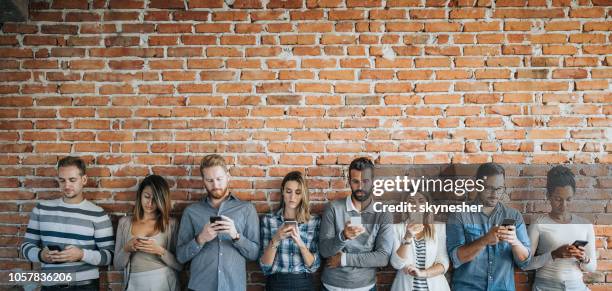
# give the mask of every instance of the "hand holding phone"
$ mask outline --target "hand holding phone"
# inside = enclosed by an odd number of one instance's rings
[[[297,227],[298,224],[296,220],[286,220],[285,219],[284,224],[290,226]]]
[[[213,224],[217,222],[217,221],[221,221],[223,220],[221,216],[211,216],[210,219],[210,224]]]
[[[587,245],[588,243],[588,241],[582,240],[576,240],[576,241],[572,243],[572,245],[578,248],[579,247],[583,247]]]
[[[502,226],[506,227],[509,226],[514,226],[516,221],[514,220],[516,219],[505,218],[507,219],[504,219],[501,225]]]
[[[62,248],[58,245],[48,245],[47,248],[51,251],[56,251],[61,252],[62,250]]]
[[[361,226],[362,224],[362,217],[360,216],[354,216],[350,217],[350,222],[351,226]]]

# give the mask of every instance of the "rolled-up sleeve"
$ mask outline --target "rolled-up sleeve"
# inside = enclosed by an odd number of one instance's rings
[[[270,242],[272,236],[270,228],[269,217],[265,216],[261,218],[260,227],[260,233],[261,245],[259,258],[258,262],[262,271],[266,276],[271,274],[272,268],[272,264],[267,264],[263,263],[262,258],[264,252]]]
[[[449,215],[449,218],[446,227],[446,247],[452,264],[455,269],[459,267],[464,263],[460,261],[458,255],[458,249],[465,244],[465,235],[462,223],[460,219],[456,214]]]
[[[595,246],[595,237],[593,225],[589,224],[585,224],[584,227],[588,227],[587,236],[588,246],[587,244],[586,250],[586,254],[590,261],[588,264],[582,264],[580,265],[582,270],[589,272],[595,272],[597,268],[597,254]]]
[[[395,241],[394,244],[392,254],[390,260],[391,264],[394,269],[399,270],[404,268],[406,264],[405,260],[402,258],[397,254],[397,250],[398,250],[400,245],[399,241]]]
[[[517,227],[516,232],[517,237],[519,240],[527,250],[529,254],[527,258],[525,260],[521,261],[515,256],[513,254],[513,258],[515,263],[521,270],[525,270],[529,264],[531,260],[532,256],[531,246],[529,236],[528,237],[526,226],[522,219],[523,218],[520,218],[520,222]],[[516,220],[519,221],[519,219]]]
[[[309,250],[313,256],[314,257],[314,261],[313,262],[310,266],[306,266],[306,270],[310,273],[315,273],[319,268],[321,263],[321,259],[320,257],[318,243],[319,239],[320,227],[320,220],[316,219],[315,225],[315,229],[312,233],[313,237],[310,240]]]

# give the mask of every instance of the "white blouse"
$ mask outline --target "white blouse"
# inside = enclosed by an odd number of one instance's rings
[[[532,260],[525,270],[530,270],[537,269],[536,273],[536,277],[555,281],[582,280],[582,271],[587,271],[592,272],[596,270],[597,260],[595,245],[595,239],[593,225],[585,219],[572,214],[571,222],[566,224],[556,222],[547,215],[540,217],[533,223],[529,227],[528,232],[531,243],[533,255]],[[571,244],[577,240],[584,240],[589,242],[585,247],[586,254],[591,261],[587,264],[581,264],[574,258],[562,258],[553,260],[551,253],[563,244]]]
[[[414,238],[409,251],[405,259],[397,255],[397,251],[401,244],[401,241],[405,233],[405,223],[394,225],[394,243],[393,250],[390,261],[393,267],[398,270],[392,286],[391,291],[400,291],[413,290],[413,281],[414,277],[404,273],[402,269],[408,265],[416,265],[416,260],[417,256],[416,252]],[[445,224],[439,222],[434,224],[434,238],[425,240],[426,249],[425,264],[426,269],[437,263],[442,264],[446,273],[449,267],[449,260],[446,248],[446,235]],[[450,287],[443,273],[433,277],[427,278],[427,285],[429,290],[440,291],[450,291]]]

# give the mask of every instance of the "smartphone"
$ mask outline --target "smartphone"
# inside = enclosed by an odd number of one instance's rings
[[[362,225],[362,217],[360,216],[354,216],[350,217],[350,222],[351,226],[358,226]]]
[[[588,241],[580,240],[576,240],[572,245],[576,247],[583,247],[587,245],[588,243]]]
[[[297,221],[293,220],[286,220],[285,219],[284,224],[297,226],[298,222],[297,224]]]
[[[218,221],[224,220],[221,218],[223,217],[217,216],[211,216],[210,219],[210,223],[212,224],[217,222]]]
[[[137,240],[146,241],[152,239],[149,237],[145,237],[139,236],[141,237],[137,237]]]
[[[47,248],[51,251],[62,251],[62,248],[60,246],[56,245],[48,245]]]
[[[507,218],[505,219],[504,219],[501,225],[505,227],[510,226],[514,226],[515,222],[515,221],[516,220]]]

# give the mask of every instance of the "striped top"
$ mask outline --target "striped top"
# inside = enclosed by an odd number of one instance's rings
[[[420,240],[415,239],[414,241],[416,254],[416,268],[421,269],[425,269],[426,255],[426,244],[425,239],[418,239]],[[413,291],[424,291],[428,290],[427,278],[419,277],[414,277],[413,282]]]
[[[78,204],[67,204],[61,199],[40,202],[32,211],[25,236],[24,241],[21,246],[21,254],[31,262],[40,262],[39,255],[41,249],[49,245],[57,245],[63,249],[70,244],[83,249],[83,257],[81,261],[77,262],[54,264],[46,264],[41,262],[42,271],[51,272],[73,273],[73,281],[79,281],[99,278],[98,266],[103,266],[111,264],[113,256],[114,246],[113,227],[108,215],[98,206],[86,200]]]

